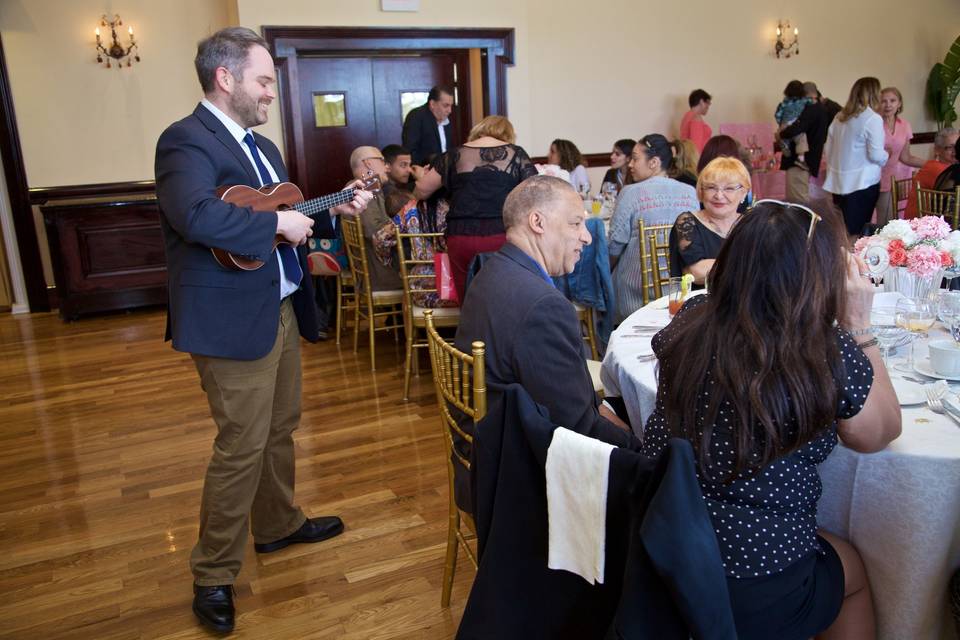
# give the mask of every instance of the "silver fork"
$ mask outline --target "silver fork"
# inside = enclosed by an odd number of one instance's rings
[[[947,390],[947,385],[943,380],[938,382],[924,386],[924,392],[926,396],[928,407],[935,412],[940,413],[944,412],[942,398]]]

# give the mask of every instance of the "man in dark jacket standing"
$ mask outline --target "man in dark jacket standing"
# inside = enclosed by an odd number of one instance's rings
[[[411,152],[413,165],[422,166],[432,163],[434,157],[457,145],[452,136],[452,128],[450,121],[454,98],[452,90],[443,86],[436,86],[430,89],[427,103],[410,111],[404,121],[402,135],[403,146]]]
[[[804,155],[805,163],[800,165],[796,163],[797,154],[784,155],[781,160],[781,169],[786,171],[786,198],[788,202],[806,205],[809,200],[809,178],[818,176],[824,147],[831,119],[824,104],[816,100],[806,106],[797,119],[778,134],[779,138],[787,141],[793,148],[793,137],[805,133],[809,149]]]

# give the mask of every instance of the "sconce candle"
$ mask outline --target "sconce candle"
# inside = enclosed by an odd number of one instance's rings
[[[788,58],[794,55],[799,55],[799,28],[793,27],[793,36],[792,40],[787,40],[784,36],[784,32],[790,30],[791,26],[789,20],[785,22],[778,22],[776,30],[775,55],[778,58]]]
[[[118,69],[122,68],[124,60],[127,67],[132,66],[131,55],[134,61],[140,62],[138,46],[134,38],[134,31],[132,26],[128,26],[129,45],[125,48],[120,44],[117,33],[116,28],[123,25],[119,15],[114,15],[113,19],[108,19],[107,15],[103,15],[99,26],[111,28],[111,40],[107,48],[102,44],[99,27],[95,28],[97,57],[97,63],[104,63],[107,68],[112,68],[112,60],[116,61]]]

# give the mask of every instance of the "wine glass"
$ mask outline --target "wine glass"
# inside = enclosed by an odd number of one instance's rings
[[[938,318],[948,327],[954,340],[960,343],[960,291],[943,291],[939,297]]]
[[[911,343],[906,362],[895,367],[899,371],[914,372],[914,353],[916,340],[925,334],[927,330],[931,328],[936,318],[936,301],[926,298],[902,298],[897,302],[895,310],[895,319],[897,325],[913,334],[914,338]]]
[[[872,308],[870,316],[871,330],[881,348],[883,363],[889,367],[889,350],[901,341],[907,334],[907,330],[897,324],[896,317],[896,306],[879,306]]]

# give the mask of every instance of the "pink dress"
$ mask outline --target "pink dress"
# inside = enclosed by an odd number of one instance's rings
[[[700,118],[691,110],[684,114],[680,126],[680,138],[692,141],[698,151],[702,151],[706,143],[712,136],[712,130],[708,124]]]
[[[903,148],[907,145],[913,136],[911,125],[905,120],[898,117],[895,122],[894,131],[892,135],[884,123],[884,147],[888,149],[890,155],[886,165],[882,166],[880,192],[889,192],[891,188],[891,178],[898,180],[911,178],[913,174],[913,168],[900,162],[899,158]]]

